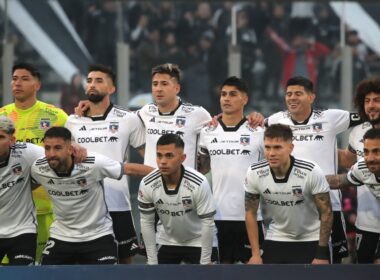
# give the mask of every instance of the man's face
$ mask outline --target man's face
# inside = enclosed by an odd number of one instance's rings
[[[220,103],[221,109],[224,114],[232,114],[230,115],[237,113],[241,114],[243,112],[244,108],[248,101],[248,98],[246,94],[238,90],[235,86],[225,85],[222,89],[220,95]]]
[[[364,142],[364,158],[367,166],[370,172],[374,173],[376,176],[380,176],[380,139],[365,139]]]
[[[264,151],[265,157],[268,161],[271,168],[278,168],[285,165],[289,160],[289,159],[294,147],[291,141],[286,141],[281,138],[269,138],[265,137],[264,140]]]
[[[0,130],[0,159],[1,161],[5,160],[8,156],[10,147],[15,143],[15,137],[12,135],[7,134],[5,131]]]
[[[310,112],[312,104],[313,103],[316,95],[310,92],[307,92],[303,86],[295,85],[292,86],[288,86],[285,95],[285,99],[287,107],[290,113],[296,115],[305,115],[305,119],[309,116],[307,114]]]
[[[115,86],[114,86],[111,78],[105,73],[98,71],[93,71],[88,74],[86,84],[86,94],[89,100],[94,103],[98,103],[102,101],[105,97],[107,97],[115,91]]]
[[[152,81],[152,94],[155,101],[158,106],[166,106],[172,104],[176,102],[177,94],[178,94],[180,90],[180,86],[176,79],[171,77],[167,74],[162,74],[158,73],[153,76]]]
[[[23,102],[32,98],[35,98],[37,91],[40,89],[41,85],[40,81],[31,74],[28,70],[24,69],[17,69],[13,72],[12,76],[12,80],[11,83],[12,93],[14,97],[17,101]]]
[[[186,156],[183,151],[183,149],[177,148],[176,149],[175,144],[171,144],[167,145],[158,145],[157,148],[156,159],[158,168],[159,168],[162,175],[168,176],[176,173],[179,169],[184,160],[185,160]]]
[[[364,110],[370,122],[374,125],[378,124],[380,121],[380,93],[376,93],[372,92],[366,95],[364,99]]]
[[[60,171],[65,171],[69,167],[70,159],[73,152],[70,140],[69,142],[60,137],[50,137],[45,139],[44,138],[44,143],[45,155],[49,165],[53,170]]]

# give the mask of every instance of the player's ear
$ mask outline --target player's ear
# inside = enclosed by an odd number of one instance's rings
[[[183,163],[185,161],[186,157],[187,157],[185,153],[183,153],[181,157],[181,162]]]

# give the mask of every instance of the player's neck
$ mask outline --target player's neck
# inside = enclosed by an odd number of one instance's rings
[[[272,169],[273,172],[276,177],[276,178],[280,179],[285,178],[289,170],[291,163],[290,157],[289,160],[285,163],[284,164]]]
[[[311,114],[312,110],[311,106],[310,109],[304,112],[297,113],[299,114],[293,113],[291,114],[291,118],[295,121],[299,123],[301,123],[308,119]]]
[[[103,116],[107,110],[110,105],[110,100],[105,98],[101,101],[102,102],[96,103],[90,102],[90,106],[87,113],[87,116]]]
[[[55,169],[54,170],[58,176],[65,177],[69,176],[74,166],[74,162],[72,157],[68,157],[64,164],[60,165],[59,168]]]
[[[175,173],[168,175],[163,175],[163,178],[165,182],[167,188],[171,190],[173,190],[177,187],[179,182],[180,182],[181,178],[181,169],[178,169]]]
[[[179,99],[176,98],[175,101],[174,101],[170,103],[165,105],[161,104],[157,104],[158,110],[159,108],[160,113],[164,114],[172,112],[178,107],[179,103]]]
[[[227,114],[223,113],[222,115],[222,119],[223,123],[227,126],[234,126],[238,125],[240,121],[244,118],[243,112],[238,112],[240,113],[232,114]]]
[[[24,110],[28,109],[32,107],[36,104],[37,100],[35,97],[24,100],[19,100],[15,99],[15,104],[16,108]]]

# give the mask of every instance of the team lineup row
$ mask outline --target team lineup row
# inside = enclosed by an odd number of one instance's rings
[[[90,65],[86,86],[87,101],[81,103],[76,114],[68,117],[59,109],[37,100],[36,94],[41,85],[38,71],[31,65],[23,63],[13,66],[12,91],[16,102],[0,109],[0,115],[6,115],[14,121],[16,139],[12,135],[12,121],[3,118],[0,127],[3,141],[1,159],[0,211],[6,225],[0,232],[0,256],[8,255],[10,264],[27,264],[35,262],[36,221],[33,215],[33,204],[30,198],[31,211],[16,211],[20,205],[18,199],[27,199],[28,189],[30,197],[30,167],[37,155],[42,156],[32,167],[32,178],[47,190],[47,195],[39,188],[33,193],[37,211],[38,231],[37,262],[43,250],[42,264],[100,263],[129,263],[139,248],[132,220],[128,185],[125,174],[143,176],[138,196],[142,231],[149,263],[233,263],[338,263],[347,253],[347,242],[342,217],[339,191],[328,188],[345,186],[348,180],[341,176],[335,176],[338,164],[338,153],[336,147],[336,135],[355,125],[350,137],[350,150],[339,152],[339,166],[349,167],[364,155],[367,164],[359,160],[359,170],[367,170],[363,178],[356,172],[350,172],[351,183],[369,185],[359,187],[357,229],[359,262],[372,262],[380,256],[375,255],[380,233],[380,207],[377,199],[378,183],[366,180],[373,174],[376,182],[379,164],[372,141],[379,148],[379,131],[374,129],[367,148],[362,135],[373,126],[377,127],[380,117],[380,81],[376,79],[365,80],[358,86],[356,101],[359,115],[340,110],[316,110],[312,108],[315,97],[312,83],[304,77],[295,77],[289,80],[286,88],[285,99],[288,109],[265,119],[266,130],[259,126],[264,118],[256,112],[244,118],[244,106],[248,103],[247,88],[241,79],[230,77],[221,85],[220,98],[221,114],[211,122],[211,116],[201,107],[183,103],[178,97],[180,90],[180,71],[175,64],[158,65],[152,69],[152,93],[155,103],[146,105],[135,114],[110,103],[110,95],[115,92],[115,76],[112,70],[102,65]],[[144,158],[144,164],[124,163],[129,146],[136,147]],[[45,152],[29,144],[14,144],[15,139],[19,142],[44,143]],[[213,193],[203,175],[211,170]],[[71,138],[87,150],[87,156],[83,156],[83,148],[71,144]],[[54,202],[55,219],[53,223],[52,206],[47,196]],[[262,212],[257,214],[259,200]],[[328,249],[330,234],[332,251]],[[155,213],[160,218],[156,226]]]

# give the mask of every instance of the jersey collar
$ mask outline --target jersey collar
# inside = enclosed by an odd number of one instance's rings
[[[227,126],[223,123],[222,118],[223,117],[218,118],[218,121],[222,127],[224,131],[226,131],[233,132],[238,130],[245,122],[247,120],[245,116],[242,119],[237,125],[233,127]]]
[[[185,169],[184,168],[182,164],[181,167],[181,174],[180,179],[175,189],[168,189],[165,182],[164,178],[161,175],[161,177],[163,184],[164,189],[166,194],[169,195],[173,195],[178,194],[179,188],[181,184],[183,177]]]
[[[275,183],[286,183],[288,180],[292,169],[295,161],[295,158],[292,156],[290,156],[291,162],[288,170],[285,177],[280,179],[276,178],[275,174],[274,173],[270,167],[270,171],[272,175],[272,177]]]
[[[179,102],[177,107],[172,111],[168,113],[161,113],[159,109],[158,110],[159,115],[166,116],[174,115],[175,113],[182,104],[181,98],[180,100],[179,98]]]
[[[104,116],[98,116],[94,117],[88,116],[87,115],[85,112],[85,116],[93,120],[93,121],[97,121],[104,120],[106,119],[109,113],[113,107],[114,106],[111,102],[107,109],[103,115]]]
[[[309,121],[309,120],[313,113],[313,109],[312,108],[310,115],[302,122],[298,122],[296,121],[292,118],[290,112],[289,115],[290,113],[290,118],[294,125],[306,125]]]

